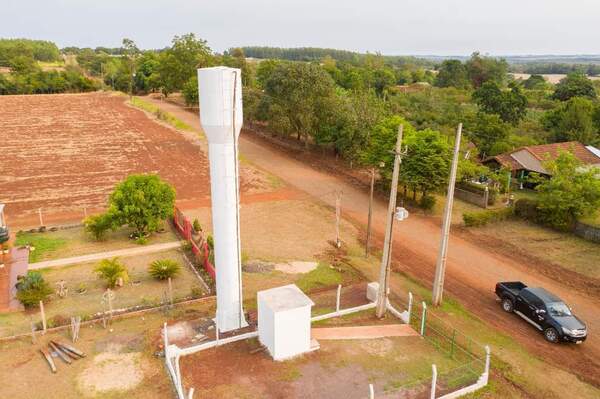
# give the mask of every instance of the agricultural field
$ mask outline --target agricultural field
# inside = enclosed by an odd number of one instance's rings
[[[117,183],[131,173],[156,173],[175,187],[178,201],[207,200],[209,193],[209,173],[206,153],[200,144],[201,140],[194,134],[183,134],[165,123],[157,123],[151,114],[127,105],[126,96],[98,92],[85,94],[0,96],[0,118],[2,125],[0,136],[3,146],[0,168],[1,202],[7,204],[6,213],[10,224],[15,228],[39,225],[38,208],[42,209],[44,225],[58,221],[79,221],[87,214],[101,210],[105,205],[109,194]],[[259,191],[270,187],[263,175],[242,167],[241,180],[242,191]]]

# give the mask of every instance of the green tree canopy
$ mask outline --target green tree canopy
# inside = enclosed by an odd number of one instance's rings
[[[122,182],[117,185],[109,200],[109,213],[116,224],[121,226],[126,224],[134,228],[136,236],[142,237],[151,232],[155,231],[160,227],[160,223],[168,217],[172,216],[174,208],[175,192],[172,186],[161,180],[159,176],[148,174],[135,174],[129,176]]]
[[[568,229],[576,219],[593,215],[600,210],[600,181],[597,177],[600,172],[597,168],[584,168],[576,157],[568,152],[562,152],[555,161],[547,163],[546,168],[551,174],[551,178],[547,179],[543,178],[538,179],[539,183],[536,188],[539,194],[538,209],[543,222],[557,228]]]
[[[503,59],[482,56],[476,51],[466,63],[466,67],[473,87],[478,88],[482,86],[486,82],[492,81],[502,87],[505,85],[508,75],[508,63]]]
[[[167,95],[177,90],[181,90],[186,82],[196,74],[197,68],[204,67],[210,65],[212,61],[212,52],[205,40],[197,39],[193,33],[191,33],[181,36],[175,36],[172,42],[172,46],[161,54],[160,59],[159,72],[162,91]]]
[[[476,145],[481,155],[487,156],[496,155],[492,150],[498,143],[503,142],[508,138],[511,131],[511,127],[502,121],[498,114],[489,114],[480,112],[476,116],[473,122],[466,126],[467,135]]]
[[[323,114],[335,107],[335,86],[331,77],[319,65],[304,63],[279,63],[273,70],[265,83],[265,93],[269,101],[269,112],[275,128],[282,133],[293,133],[297,135],[298,141],[303,135],[305,144],[308,145],[309,136],[320,130]]]
[[[596,92],[592,81],[586,77],[583,73],[578,72],[574,72],[569,74],[556,85],[553,98],[562,101],[566,101],[574,97],[581,97],[596,98]]]
[[[522,93],[518,85],[514,85],[511,89],[507,91],[500,88],[497,83],[493,81],[489,81],[482,84],[473,94],[473,99],[479,106],[482,111],[486,113],[499,115],[503,121],[515,125],[525,117],[527,110],[528,101],[526,96]]]
[[[600,114],[600,106],[594,104],[591,100],[581,97],[574,97],[560,105],[557,109],[549,111],[544,115],[543,122],[546,128],[552,132],[555,141],[578,141],[588,145],[592,145],[600,143],[600,121],[597,116]]]
[[[523,82],[523,87],[530,90],[543,90],[547,88],[548,84],[542,75],[536,74],[532,74],[530,77]]]
[[[470,83],[466,66],[460,60],[445,60],[441,65],[435,80],[435,85],[439,87],[453,87],[461,89],[470,87]]]

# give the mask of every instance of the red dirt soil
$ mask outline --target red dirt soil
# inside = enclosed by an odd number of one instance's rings
[[[207,158],[200,149],[175,130],[152,121],[141,111],[125,105],[125,97],[100,93],[83,94],[18,96],[0,96],[0,139],[4,145],[0,161],[0,201],[7,204],[6,210],[11,222],[37,213],[37,208],[43,208],[44,214],[76,212],[82,216],[84,206],[88,209],[103,207],[116,183],[132,173],[156,173],[176,187],[178,199],[204,198],[209,194]]]

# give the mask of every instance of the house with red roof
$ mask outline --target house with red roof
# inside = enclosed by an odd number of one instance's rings
[[[505,168],[510,170],[513,177],[518,178],[523,178],[533,172],[541,175],[550,176],[550,172],[545,168],[544,164],[549,161],[555,160],[561,152],[571,152],[584,166],[593,167],[600,167],[600,156],[595,148],[590,149],[581,143],[576,141],[567,142],[529,146],[521,147],[512,151],[486,158],[483,162],[483,164],[494,170]]]

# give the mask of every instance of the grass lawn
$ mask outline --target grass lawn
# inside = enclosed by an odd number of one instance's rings
[[[197,295],[202,292],[201,286],[196,277],[185,264],[182,253],[176,249],[164,252],[119,259],[126,265],[130,280],[124,287],[116,288],[112,308],[117,309],[140,305],[159,304],[166,296],[168,286],[166,282],[153,279],[147,272],[149,264],[153,261],[159,259],[173,259],[182,265],[180,274],[172,280],[174,300],[191,296],[193,291]],[[102,302],[102,296],[106,288],[105,282],[99,279],[94,271],[98,262],[39,270],[53,289],[57,288],[57,283],[62,280],[67,282],[68,294],[66,298],[60,298],[53,294],[51,299],[45,306],[46,315],[50,326],[62,320],[67,320],[72,316],[79,315],[85,318],[104,310],[105,306]],[[39,322],[40,318],[38,308],[30,311],[0,314],[0,336],[6,336],[21,333],[27,333],[30,329],[30,321]],[[78,294],[77,290],[86,291]]]
[[[101,241],[96,241],[86,234],[83,227],[77,227],[51,232],[37,233],[21,232],[17,233],[16,245],[24,245],[29,244],[35,247],[35,250],[30,253],[30,263],[50,260],[122,249],[137,246],[134,240],[130,239],[129,234],[133,231],[128,228],[123,228],[113,232],[109,232],[105,240]],[[148,240],[147,245],[175,241],[179,239],[168,227],[164,233],[155,233]]]
[[[476,236],[498,239],[528,254],[540,259],[593,278],[600,279],[600,245],[595,243],[584,240],[570,233],[563,233],[528,222],[517,220],[510,220],[472,229],[468,230]]]
[[[159,120],[163,121],[179,130],[190,131],[194,131],[194,129],[190,126],[173,115],[167,112],[163,111],[157,106],[146,101],[138,97],[133,97],[130,102],[130,104],[147,112],[154,114]]]

